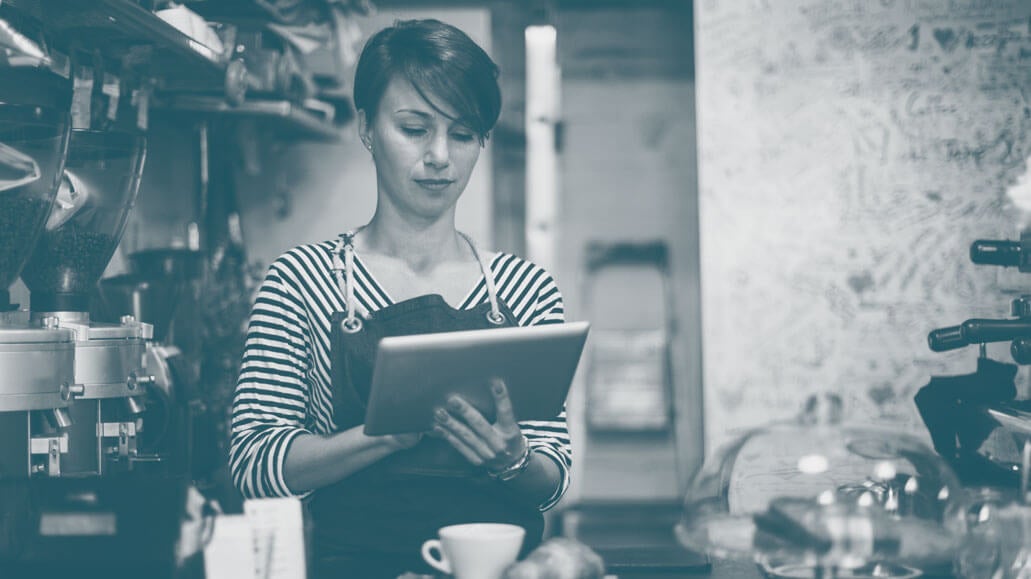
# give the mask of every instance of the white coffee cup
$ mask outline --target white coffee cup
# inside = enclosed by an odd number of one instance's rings
[[[495,523],[471,523],[442,527],[438,532],[439,539],[430,539],[424,543],[421,550],[422,556],[427,563],[441,572],[453,575],[457,579],[499,579],[506,568],[516,560],[525,536],[525,530],[518,525]]]

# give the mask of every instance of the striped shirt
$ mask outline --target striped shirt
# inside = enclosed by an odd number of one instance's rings
[[[257,295],[250,317],[244,352],[232,408],[230,466],[233,483],[248,498],[303,495],[288,488],[283,477],[285,457],[292,441],[300,434],[327,434],[335,431],[330,368],[330,323],[332,312],[345,310],[345,299],[333,278],[332,257],[338,245],[334,240],[320,243],[298,246],[281,255],[271,264]],[[553,279],[543,268],[513,255],[499,252],[488,265],[496,285],[498,298],[512,310],[520,326],[552,324],[564,322],[563,299]],[[568,487],[571,452],[564,410],[555,420],[520,422],[531,449],[553,460],[561,471],[561,484],[540,507],[543,511],[556,504]],[[358,256],[354,257],[354,295],[359,311],[373,312],[392,303]],[[458,308],[471,309],[489,300],[483,276]]]

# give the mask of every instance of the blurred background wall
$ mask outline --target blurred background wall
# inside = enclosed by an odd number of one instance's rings
[[[1031,3],[1022,0],[958,1],[884,0],[875,3],[843,0],[735,1],[699,0],[696,4],[698,123],[705,387],[706,445],[711,450],[733,431],[795,414],[807,393],[833,391],[844,397],[850,417],[892,419],[917,432],[923,430],[911,398],[932,374],[973,372],[976,353],[972,347],[943,355],[928,351],[927,332],[974,317],[1008,317],[1010,294],[1022,285],[1016,276],[971,264],[967,248],[977,238],[1016,238],[1020,219],[1005,193],[1026,170],[1031,143]],[[1004,343],[991,353],[1010,361]]]
[[[562,141],[559,149],[561,214],[558,226],[558,278],[566,294],[569,318],[592,320],[595,340],[603,330],[628,330],[633,333],[662,327],[667,315],[674,323],[670,344],[672,424],[669,431],[641,432],[610,432],[588,426],[589,400],[606,400],[602,377],[590,374],[590,364],[605,363],[588,351],[571,401],[574,439],[579,441],[575,467],[579,479],[573,495],[586,501],[624,498],[657,500],[677,498],[688,475],[701,464],[702,407],[701,402],[701,337],[699,321],[697,182],[695,151],[694,79],[691,13],[680,3],[645,3],[635,6],[571,6],[559,10],[557,21],[559,61],[562,72]],[[662,243],[668,248],[671,266],[667,280],[672,289],[670,299],[663,299],[661,274],[646,266],[606,268],[587,278],[587,247],[592,243]],[[634,369],[622,375],[626,382],[634,381]],[[613,402],[632,410],[626,400]]]

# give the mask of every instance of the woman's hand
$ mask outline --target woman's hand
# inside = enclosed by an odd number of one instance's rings
[[[434,434],[446,440],[471,463],[495,472],[503,470],[520,459],[526,449],[527,441],[516,422],[507,389],[502,379],[494,379],[491,386],[496,408],[496,421],[491,425],[480,412],[459,396],[451,396],[446,408],[436,408]]]
[[[389,441],[398,451],[412,448],[422,440],[424,433],[409,433],[405,434],[385,435],[384,439]]]

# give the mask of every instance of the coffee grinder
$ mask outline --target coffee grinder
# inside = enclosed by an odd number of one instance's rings
[[[75,353],[74,383],[78,386],[74,401],[68,410],[73,422],[69,429],[69,449],[62,470],[70,475],[96,475],[131,470],[135,456],[146,391],[152,379],[145,371],[146,342],[151,336],[153,327],[126,315],[116,324],[94,322],[90,318],[90,297],[119,242],[139,188],[147,143],[142,135],[116,130],[72,129],[69,142],[67,159],[55,202],[21,275],[32,296],[30,323],[40,327],[50,322],[73,332]]]
[[[63,459],[69,448],[68,428],[71,424],[68,409],[75,391],[73,334],[69,329],[58,329],[58,319],[46,315],[30,326],[27,312],[10,303],[9,289],[16,280],[39,236],[52,208],[65,161],[70,127],[71,86],[68,81],[45,70],[33,68],[4,68],[4,81],[0,86],[0,442],[0,478],[15,479],[34,475],[57,476],[63,473]]]

